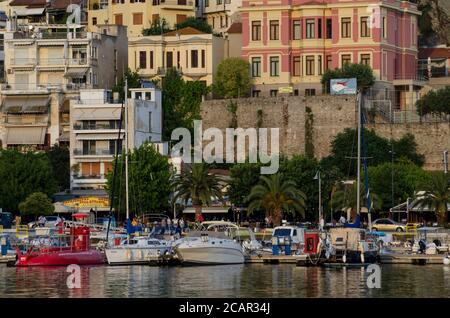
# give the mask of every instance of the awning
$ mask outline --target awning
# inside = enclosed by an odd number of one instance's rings
[[[33,145],[44,144],[46,129],[46,127],[6,127],[6,145]]]
[[[66,77],[77,78],[81,78],[85,75],[88,70],[88,68],[70,68],[65,72],[64,76]]]
[[[40,8],[19,8],[14,10],[13,14],[14,16],[14,12],[17,16],[25,16],[38,15],[42,15],[45,9],[44,7]]]
[[[229,207],[202,207],[202,214],[207,214],[211,213],[220,214],[227,214],[229,209]],[[195,213],[195,208],[193,207],[186,207],[183,211],[184,214],[191,214]]]
[[[3,108],[5,112],[9,112],[13,113],[20,112],[32,112],[30,113],[39,112],[47,112],[50,99],[48,96],[43,96],[39,95],[37,96],[6,96],[3,101]]]

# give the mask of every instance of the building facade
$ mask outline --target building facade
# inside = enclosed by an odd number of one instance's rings
[[[126,127],[122,119],[121,135],[119,140],[119,128],[121,119],[122,105],[118,98],[114,98],[110,91],[101,89],[91,90],[80,90],[80,99],[71,101],[70,110],[70,122],[71,128],[70,141],[71,189],[80,190],[103,189],[106,183],[106,175],[112,168],[112,162],[117,150],[119,154],[125,146],[125,129],[128,128],[128,148],[132,149],[141,145],[146,141],[157,143],[161,141],[162,131],[162,116],[161,93],[158,89],[152,88],[131,89],[131,97],[126,104],[128,111],[128,122]]]
[[[82,26],[68,32],[66,25],[34,25],[24,26],[16,24],[9,25],[9,29],[5,34],[5,55],[6,83],[1,87],[2,103],[0,110],[0,139],[4,148],[33,149],[46,149],[56,143],[69,142],[69,110],[70,100],[78,98],[79,88],[112,88],[120,78],[127,66],[127,47],[126,28],[119,26],[98,26],[98,33],[84,32]]]
[[[242,4],[242,0],[203,0],[202,5],[204,6],[203,10],[203,16],[216,33],[225,33],[232,24],[241,22],[239,8]]]
[[[213,84],[213,79],[217,66],[224,57],[224,48],[225,40],[212,34],[207,34],[190,27],[175,31],[171,31],[163,35],[139,37],[129,39],[129,68],[138,72],[143,79],[157,79],[163,77],[169,68],[175,68],[179,70],[185,80],[190,81],[198,80],[203,82],[207,85]]]
[[[88,9],[88,30],[92,31],[96,24],[105,24],[126,25],[128,29],[128,37],[135,37],[142,36],[142,30],[151,27],[154,22],[163,18],[171,29],[176,24],[182,22],[188,17],[196,16],[196,8],[194,0],[89,0]]]
[[[326,0],[322,1],[300,0],[243,0],[241,11],[242,27],[242,56],[250,62],[252,75],[254,80],[253,96],[267,95],[276,96],[280,87],[292,87],[294,95],[312,95],[321,92],[322,88],[320,82],[322,74],[328,69],[340,68],[347,63],[365,63],[373,69],[380,88],[396,88],[403,94],[413,94],[424,84],[417,80],[417,36],[419,12],[415,4],[406,1],[392,0],[373,1],[369,0]]]

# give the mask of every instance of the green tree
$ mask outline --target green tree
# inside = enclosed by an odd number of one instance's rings
[[[186,203],[191,200],[194,207],[196,220],[199,220],[199,218],[202,213],[202,206],[211,204],[213,198],[223,199],[222,192],[222,180],[218,177],[210,173],[207,165],[203,163],[196,163],[192,165],[191,170],[185,171],[180,174],[175,176],[172,183],[175,194],[174,196],[174,200],[181,198]]]
[[[374,85],[375,79],[372,68],[365,64],[345,64],[342,68],[333,70],[331,69],[327,70],[322,76],[321,82],[324,86],[327,92],[330,92],[330,88],[329,84],[331,79],[342,78],[357,78],[357,85],[358,89],[365,89],[370,87]]]
[[[66,146],[61,146],[56,144],[47,152],[52,167],[54,178],[60,191],[70,188],[70,157],[69,148]]]
[[[377,193],[382,203],[382,209],[388,211],[391,207],[406,201],[408,197],[413,197],[415,192],[419,189],[421,185],[430,182],[430,174],[410,161],[402,160],[393,164],[389,162],[387,162],[374,167],[369,167],[368,171],[369,175],[369,183],[371,192]],[[392,195],[392,185],[393,187],[393,198]],[[392,178],[394,182],[392,184]]]
[[[188,17],[187,19],[182,22],[176,24],[175,27],[177,29],[181,29],[187,27],[192,27],[198,30],[199,31],[210,34],[213,32],[212,28],[206,21],[202,19],[198,19],[194,17]]]
[[[298,190],[294,182],[283,178],[282,174],[278,173],[270,176],[260,176],[260,183],[253,187],[250,194],[247,199],[248,204],[248,213],[250,214],[257,210],[264,209],[268,215],[272,217],[275,226],[280,225],[283,213],[294,213],[296,212],[304,216],[306,197],[304,193]]]
[[[145,143],[129,152],[128,167],[129,165],[129,201],[130,213],[134,215],[157,211],[161,211],[169,207],[169,196],[171,192],[170,184],[170,180],[172,173],[172,168],[168,161],[167,157],[163,156],[149,143]],[[107,175],[107,185],[106,189],[111,199],[115,165],[117,164],[117,177],[115,181],[115,188],[114,209],[119,212],[119,215],[125,213],[125,156],[123,152],[114,162],[113,168]]]
[[[428,208],[432,210],[435,214],[439,225],[446,225],[448,218],[448,206],[450,203],[450,196],[449,177],[445,174],[441,172],[433,173],[432,177],[429,183],[425,184],[424,187],[425,193],[417,195],[415,199],[414,206],[420,209],[423,208]]]
[[[352,185],[348,186],[341,184],[333,194],[331,199],[331,203],[335,211],[343,211],[349,209],[351,210],[351,214],[352,220],[356,220],[355,219],[357,212],[357,187],[356,182]],[[380,210],[382,205],[382,201],[378,195],[371,190],[370,193],[370,198],[372,205],[372,210]],[[368,203],[364,189],[364,185],[361,183],[360,188],[360,208],[364,207],[369,208]]]
[[[22,215],[33,215],[37,217],[39,215],[51,215],[54,211],[54,207],[51,201],[45,193],[39,192],[34,192],[27,197],[25,201],[21,202],[19,205],[19,210]]]
[[[246,199],[250,193],[253,186],[259,182],[260,176],[260,170],[261,164],[257,163],[237,163],[230,168],[230,179],[228,190],[228,195],[231,202],[235,205],[240,207],[245,206]]]
[[[0,150],[0,157],[0,190],[0,206],[4,210],[14,212],[18,211],[18,204],[26,199],[32,192],[42,192],[49,196],[53,195],[57,188],[51,164],[47,154],[43,153],[37,153],[33,152],[21,153],[15,150]]]
[[[218,66],[213,87],[214,93],[221,97],[228,98],[234,98],[244,96],[246,96],[251,87],[251,80],[249,71],[250,67],[249,63],[241,58],[234,57],[223,60]]]
[[[364,139],[367,150],[365,154],[369,157],[368,162],[368,166],[376,166],[383,163],[392,161],[392,147],[394,150],[394,160],[405,159],[405,158],[420,166],[424,164],[424,158],[422,154],[417,153],[417,145],[412,135],[408,134],[397,140],[393,140],[393,144],[387,139],[379,136],[372,130],[364,129]],[[331,154],[327,159],[331,164],[339,168],[342,174],[346,176],[356,176],[356,162],[353,158],[357,156],[357,134],[356,129],[347,128],[342,132],[336,135],[331,144]]]
[[[128,89],[133,88],[140,88],[141,86],[141,80],[139,75],[137,71],[132,71],[128,68],[124,75],[120,80],[117,85],[114,86],[113,91],[114,92],[118,92],[121,100],[125,99],[124,98],[125,79],[129,80],[128,81]],[[129,91],[128,93],[128,97],[132,96],[131,95]]]
[[[208,93],[209,89],[202,82],[198,81],[185,82],[182,78],[180,73],[176,69],[172,68],[167,71],[165,76],[162,81],[162,99],[164,116],[163,117],[163,136],[164,140],[171,140],[171,134],[174,129],[180,127],[193,129],[193,121],[200,118],[200,106],[202,101],[202,97]]]
[[[450,86],[446,86],[445,88],[438,89],[437,91],[431,90],[424,95],[418,100],[416,102],[416,108],[418,115],[423,116],[428,114],[439,115],[450,115]]]
[[[146,28],[142,30],[142,34],[145,36],[157,35],[161,35],[170,31],[171,31],[166,20],[163,18],[164,19],[159,19],[153,20],[151,25],[150,28]]]

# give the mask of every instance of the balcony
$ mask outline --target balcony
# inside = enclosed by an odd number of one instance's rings
[[[95,125],[90,125],[74,124],[73,127],[74,130],[92,131],[95,130],[118,130],[119,128],[118,124],[116,125],[96,123]]]
[[[189,0],[153,0],[153,2],[152,2],[154,6],[159,6],[163,9],[185,10],[192,10],[194,6],[194,2]]]
[[[111,156],[115,155],[115,150],[113,149],[81,149],[77,148],[73,150],[74,157],[75,156]]]
[[[49,119],[48,115],[30,114],[8,114],[8,113],[4,115],[4,122],[5,126],[47,126],[48,124]]]
[[[14,67],[19,67],[34,66],[36,63],[36,59],[34,58],[11,58],[10,61],[11,66]]]
[[[106,175],[105,174],[101,174],[83,175],[73,174],[72,176],[75,182],[76,181],[88,181],[93,179],[96,180],[102,180],[106,179]]]
[[[70,39],[87,39],[87,32],[82,31],[76,32],[65,32],[61,31],[55,32],[50,32],[46,31],[42,32],[36,31],[38,32],[26,31],[18,31],[13,34],[13,39],[20,39],[43,40],[50,40],[57,39],[61,40]]]
[[[161,76],[165,76],[168,70],[173,69],[177,70],[180,75],[184,73],[182,73],[182,68],[180,67],[158,67],[157,70],[157,75]]]
[[[67,64],[70,66],[78,66],[87,65],[87,58],[72,58],[67,60]]]

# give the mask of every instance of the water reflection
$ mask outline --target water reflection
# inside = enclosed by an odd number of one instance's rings
[[[381,289],[369,289],[366,285],[367,274],[363,268],[337,268],[297,267],[290,265],[276,265],[255,264],[247,265],[180,267],[120,266],[116,267],[98,266],[81,268],[81,289],[68,289],[66,283],[68,274],[65,267],[17,268],[0,267],[0,297],[114,297],[118,298],[129,297],[291,297],[450,297],[450,267],[438,265],[434,266],[384,265],[381,272],[382,277]]]

